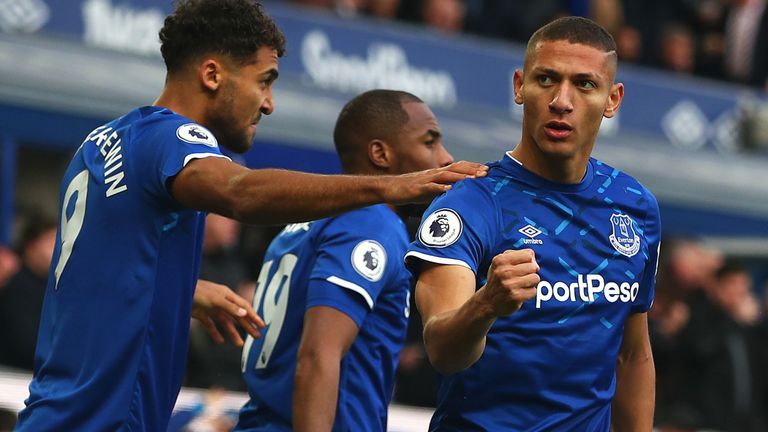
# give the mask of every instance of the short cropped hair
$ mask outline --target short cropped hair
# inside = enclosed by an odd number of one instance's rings
[[[47,216],[38,213],[33,216],[30,216],[26,221],[19,240],[18,249],[18,253],[21,254],[34,242],[38,240],[42,236],[48,232],[57,228],[57,224],[55,220]]]
[[[404,91],[378,89],[365,92],[355,97],[343,107],[338,117],[334,130],[334,141],[337,153],[345,170],[350,171],[357,156],[367,143],[374,139],[389,141],[393,140],[398,132],[409,122],[409,116],[403,107],[406,102],[425,103],[415,95]]]
[[[580,44],[593,47],[607,53],[616,52],[617,48],[613,36],[604,28],[590,19],[574,16],[558,18],[537,30],[530,38],[527,45],[525,55],[526,61],[535,49],[539,42],[546,41],[558,41],[563,40],[573,44]]]
[[[162,55],[169,73],[183,68],[191,61],[197,60],[201,55],[220,54],[228,56],[238,62],[244,63],[262,47],[266,46],[275,49],[280,57],[285,53],[285,37],[276,24],[266,13],[262,5],[254,0],[177,0],[174,12],[165,19],[164,25],[159,34]]]
[[[729,276],[736,274],[748,274],[748,270],[741,262],[733,260],[728,260],[719,267],[715,272],[715,278],[719,281]]]

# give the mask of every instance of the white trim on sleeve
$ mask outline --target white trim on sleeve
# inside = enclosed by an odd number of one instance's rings
[[[210,157],[215,157],[224,158],[231,161],[231,159],[225,155],[213,153],[194,153],[186,156],[183,163],[184,168],[191,160],[198,159],[200,159]]]
[[[461,260],[449,258],[438,257],[430,255],[415,251],[410,251],[405,255],[404,260],[410,257],[414,257],[425,261],[438,264],[451,265],[456,265],[468,268],[468,269],[472,270],[472,268],[465,262]]]
[[[357,293],[361,295],[364,299],[368,305],[371,310],[374,306],[374,302],[369,293],[365,289],[358,285],[354,283],[347,281],[336,276],[329,276],[326,280],[329,282],[341,287],[348,289]]]

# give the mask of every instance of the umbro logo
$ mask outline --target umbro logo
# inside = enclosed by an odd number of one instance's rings
[[[529,224],[517,231],[519,232],[529,238],[523,239],[523,244],[543,244],[543,240],[534,238],[542,233],[542,231],[533,226]]]

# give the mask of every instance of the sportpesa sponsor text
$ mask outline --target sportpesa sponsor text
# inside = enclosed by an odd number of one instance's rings
[[[578,300],[591,303],[600,297],[601,292],[608,302],[613,303],[618,301],[626,303],[635,301],[639,291],[639,283],[605,281],[600,274],[578,274],[576,282],[568,283],[559,281],[553,283],[541,280],[537,285],[536,308],[540,308],[542,303],[553,299],[560,302],[574,302]]]

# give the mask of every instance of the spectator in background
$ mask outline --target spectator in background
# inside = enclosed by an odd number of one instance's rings
[[[457,33],[463,31],[466,12],[465,4],[463,0],[421,0],[421,15],[422,21],[426,26],[440,30],[449,33]]]
[[[238,290],[243,283],[247,281],[247,272],[238,248],[238,243],[241,227],[238,221],[216,214],[211,213],[206,218],[206,222],[203,246],[203,255],[200,273],[200,278],[209,280],[229,286],[232,290]]]
[[[768,89],[768,48],[768,12],[765,0],[726,0],[732,3],[728,12],[725,30],[725,64],[728,77],[735,81]]]
[[[724,47],[724,32],[727,7],[722,0],[699,0],[696,5],[693,29],[697,40],[697,73],[703,76],[724,80],[725,78],[723,63]]]
[[[688,325],[692,313],[690,304],[697,308],[703,303],[697,299],[705,296],[705,292],[715,284],[715,273],[724,261],[719,251],[708,247],[698,240],[692,239],[671,239],[664,243],[662,256],[667,258],[659,267],[659,280],[655,302],[649,314],[649,327],[657,376],[657,405],[656,420],[659,425],[682,427],[694,427],[698,421],[690,406],[679,403],[686,384],[681,374],[686,370],[685,360],[681,358],[678,346],[681,330]]]
[[[636,63],[640,62],[643,56],[643,47],[642,36],[639,30],[633,26],[625,25],[616,32],[617,53],[620,61],[632,63]]]
[[[212,387],[242,391],[246,389],[240,370],[241,348],[231,344],[216,344],[209,336],[205,327],[196,320],[192,320],[190,330],[190,342],[185,385],[193,387],[206,388]],[[250,287],[247,283],[247,272],[238,249],[238,242],[240,231],[240,222],[212,213],[206,217],[205,232],[203,244],[203,256],[201,261],[200,278],[225,285],[245,298],[250,299],[253,295],[246,293]]]
[[[751,327],[757,323],[760,315],[760,308],[759,301],[752,291],[752,279],[746,268],[737,263],[725,263],[716,273],[715,285],[707,292],[713,303],[717,305],[733,319],[739,325]]]
[[[687,23],[692,15],[690,7],[685,0],[647,0],[642,2],[631,0],[621,0],[624,20],[624,25],[636,29],[641,36],[642,41],[641,46],[645,49],[641,51],[642,56],[640,60],[643,64],[658,65],[658,49],[661,45],[661,39],[662,29],[670,22],[680,22]]]
[[[708,247],[698,240],[690,239],[679,239],[671,245],[667,272],[669,271],[675,299],[687,300],[694,293],[699,292],[712,284],[715,272],[723,263],[723,256],[719,251]]]
[[[363,15],[367,15],[378,18],[392,20],[400,18],[401,0],[337,0],[332,8],[339,14],[344,17],[354,17]]]
[[[674,72],[686,74],[693,74],[696,62],[696,51],[694,37],[692,31],[685,25],[680,23],[672,22],[664,27],[661,34],[660,51],[661,67]]]
[[[768,362],[766,355],[766,341],[757,337],[756,327],[758,316],[757,302],[751,290],[752,279],[746,269],[737,263],[730,262],[721,266],[716,272],[714,283],[692,301],[690,321],[681,331],[678,340],[678,354],[684,365],[679,372],[682,379],[678,400],[672,402],[676,412],[685,412],[688,426],[734,432],[768,431],[768,408],[765,366]]]
[[[367,11],[370,15],[381,18],[394,19],[398,17],[398,12],[401,7],[401,0],[368,0],[367,5]]]
[[[602,26],[612,34],[616,34],[622,25],[624,18],[622,3],[618,0],[568,0],[570,14],[580,16],[589,17]]]
[[[56,224],[50,219],[32,218],[23,232],[20,245],[21,268],[9,281],[5,289],[0,292],[0,362],[8,366],[32,371],[41,311],[46,287],[48,274],[56,239]]]
[[[0,290],[2,290],[6,285],[8,281],[18,270],[20,265],[19,258],[13,250],[4,246],[0,245]]]

